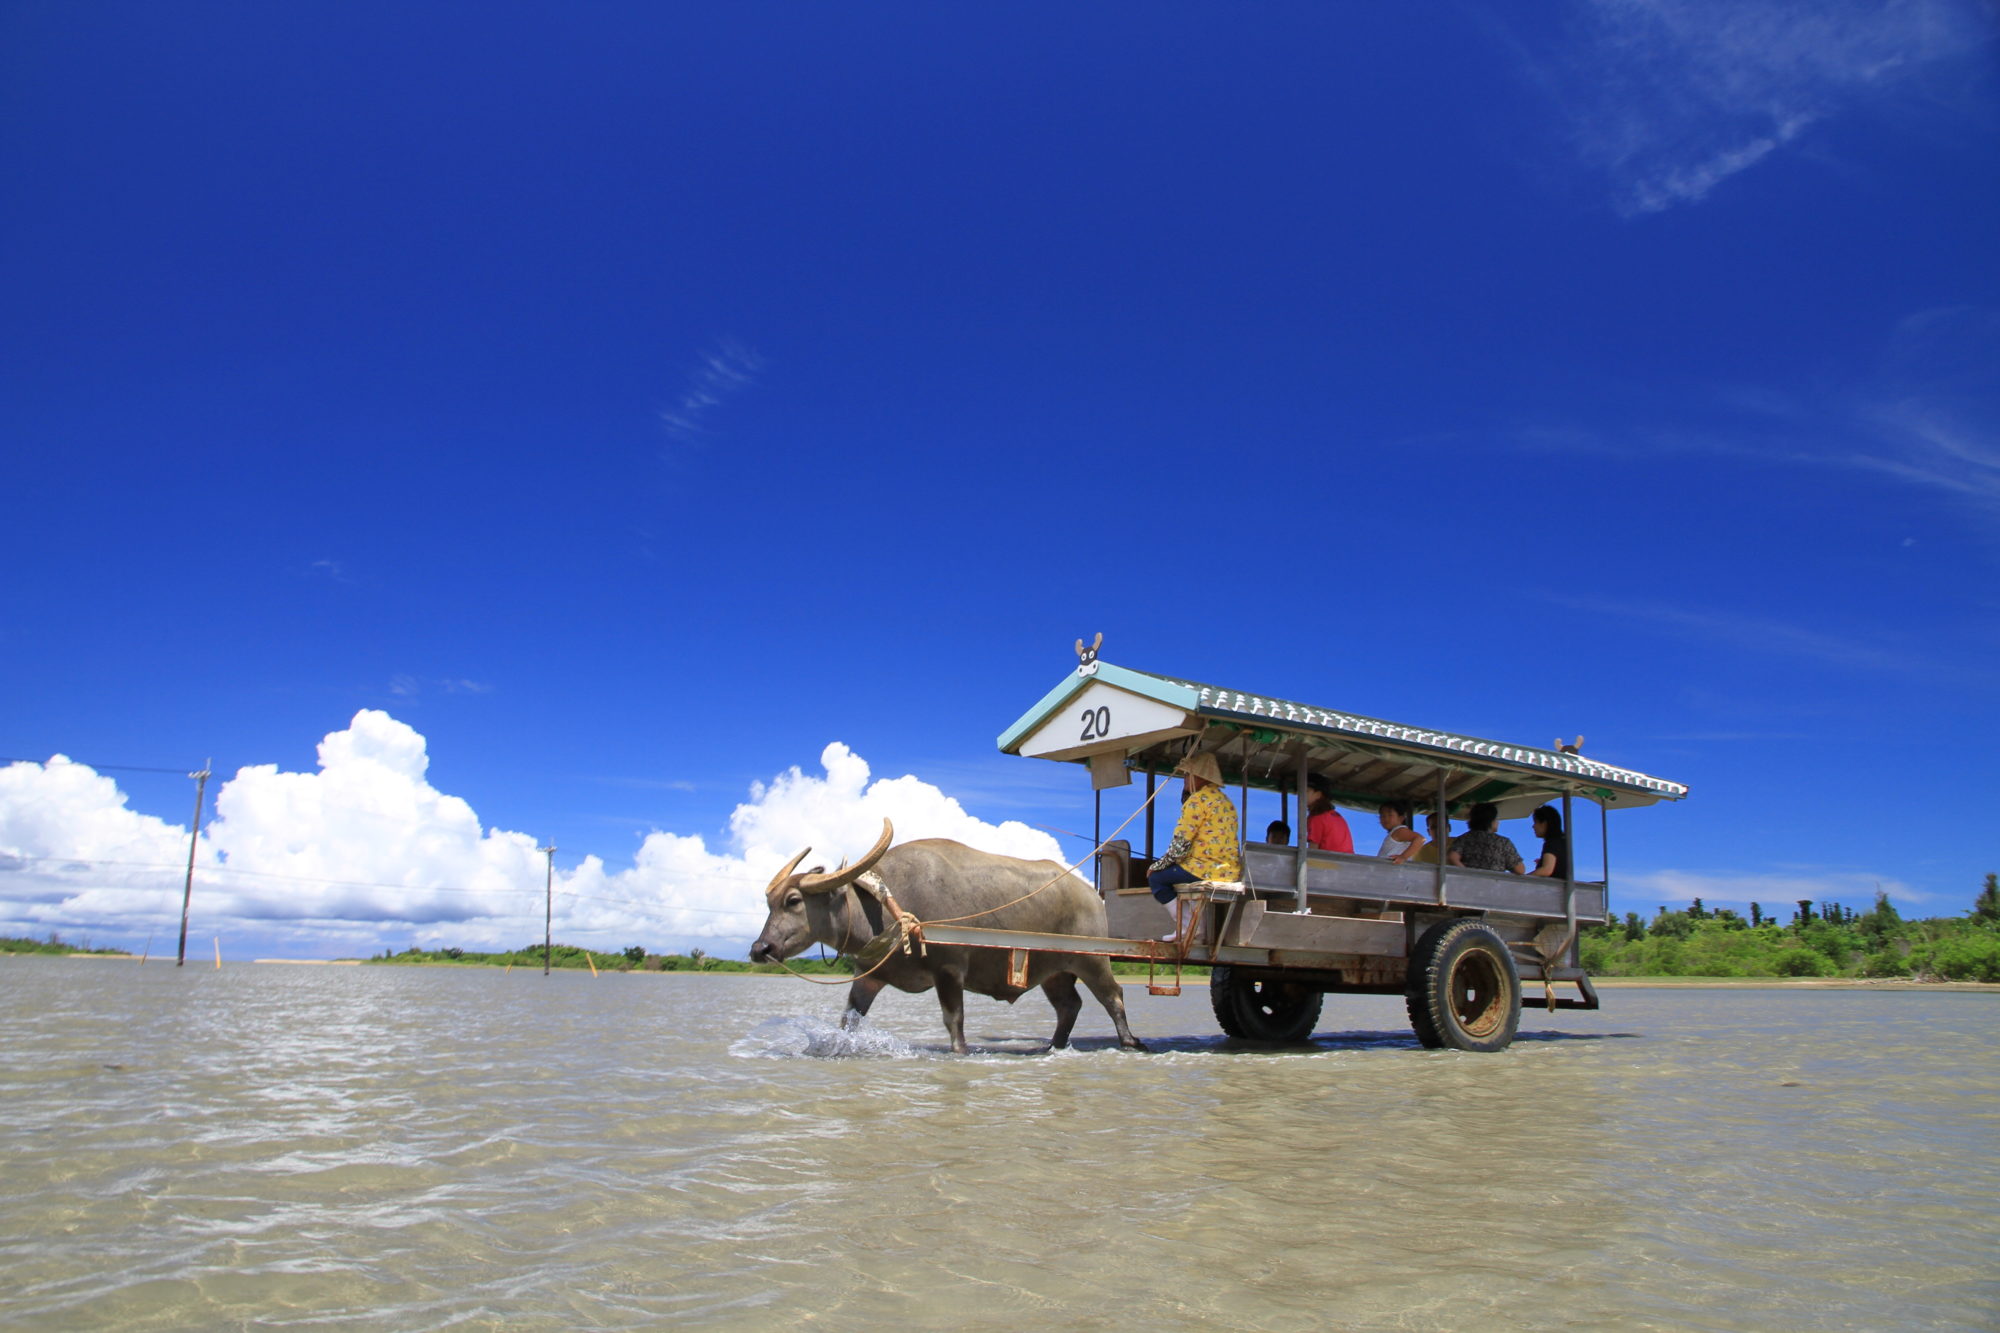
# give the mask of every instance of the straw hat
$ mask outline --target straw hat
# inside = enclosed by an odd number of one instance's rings
[[[1212,753],[1202,752],[1188,755],[1181,760],[1174,771],[1178,775],[1199,777],[1213,785],[1222,786],[1222,777],[1218,761]]]

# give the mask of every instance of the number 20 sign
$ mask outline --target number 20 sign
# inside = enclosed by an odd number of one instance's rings
[[[1192,734],[1200,725],[1185,709],[1096,682],[1051,711],[1046,720],[1020,743],[1018,753],[1029,756],[1074,757],[1120,750],[1119,742],[1142,744],[1165,737]]]

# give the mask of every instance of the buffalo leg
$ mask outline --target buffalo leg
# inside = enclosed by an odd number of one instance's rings
[[[876,997],[884,987],[885,983],[871,977],[864,977],[856,980],[850,987],[847,1010],[842,1019],[842,1028],[849,1030],[859,1027]]]
[[[1120,987],[1116,981],[1108,962],[1100,958],[1087,960],[1079,969],[1078,975],[1108,1013],[1114,1023],[1121,1048],[1143,1052],[1146,1048],[1130,1029]]]
[[[936,987],[946,1028],[950,1037],[953,1053],[965,1054],[970,1051],[964,1035],[964,1018],[963,989],[960,977],[950,973],[940,971],[936,977]]]
[[[1074,977],[1068,974],[1058,974],[1045,981],[1041,988],[1056,1012],[1057,1023],[1051,1045],[1053,1050],[1068,1047],[1071,1033],[1082,1006],[1077,990]]]

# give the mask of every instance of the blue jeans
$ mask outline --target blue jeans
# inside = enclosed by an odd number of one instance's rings
[[[1170,866],[1148,873],[1148,884],[1155,899],[1163,905],[1172,903],[1177,896],[1175,886],[1197,882],[1201,878],[1178,866]]]

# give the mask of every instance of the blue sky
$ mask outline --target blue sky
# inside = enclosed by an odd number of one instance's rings
[[[744,928],[709,887],[636,875],[649,834],[763,868],[748,827],[867,843],[865,785],[820,767],[830,743],[956,800],[971,820],[1088,827],[1081,771],[997,756],[993,738],[1072,666],[1071,640],[1102,630],[1111,662],[1528,744],[1583,732],[1593,755],[1690,784],[1684,805],[1624,816],[1612,839],[1624,906],[1893,893],[1908,914],[1961,912],[1991,868],[2000,683],[2000,118],[1992,11],[1973,3],[1568,2],[1540,5],[808,6],[246,4],[0,5],[0,444],[11,503],[0,531],[0,756],[156,767],[314,775],[325,736],[468,808],[494,885],[526,873],[491,831],[556,840],[563,872],[594,854],[636,906],[570,922],[578,942],[670,944],[702,930],[646,908],[647,894],[699,897],[719,952]],[[40,768],[0,792],[0,926],[135,942],[179,896],[134,867],[113,895],[78,900],[49,866],[157,859],[193,803],[184,778],[104,769],[117,786],[56,790]],[[334,845],[380,840],[336,821],[294,831],[243,787],[235,865],[278,847],[217,928],[242,952],[520,936],[502,886],[455,912],[387,894],[323,902],[330,881],[465,890],[466,861],[392,870]],[[740,817],[795,798],[822,822]],[[445,816],[402,786],[405,822]],[[312,901],[278,922],[270,897]]]

